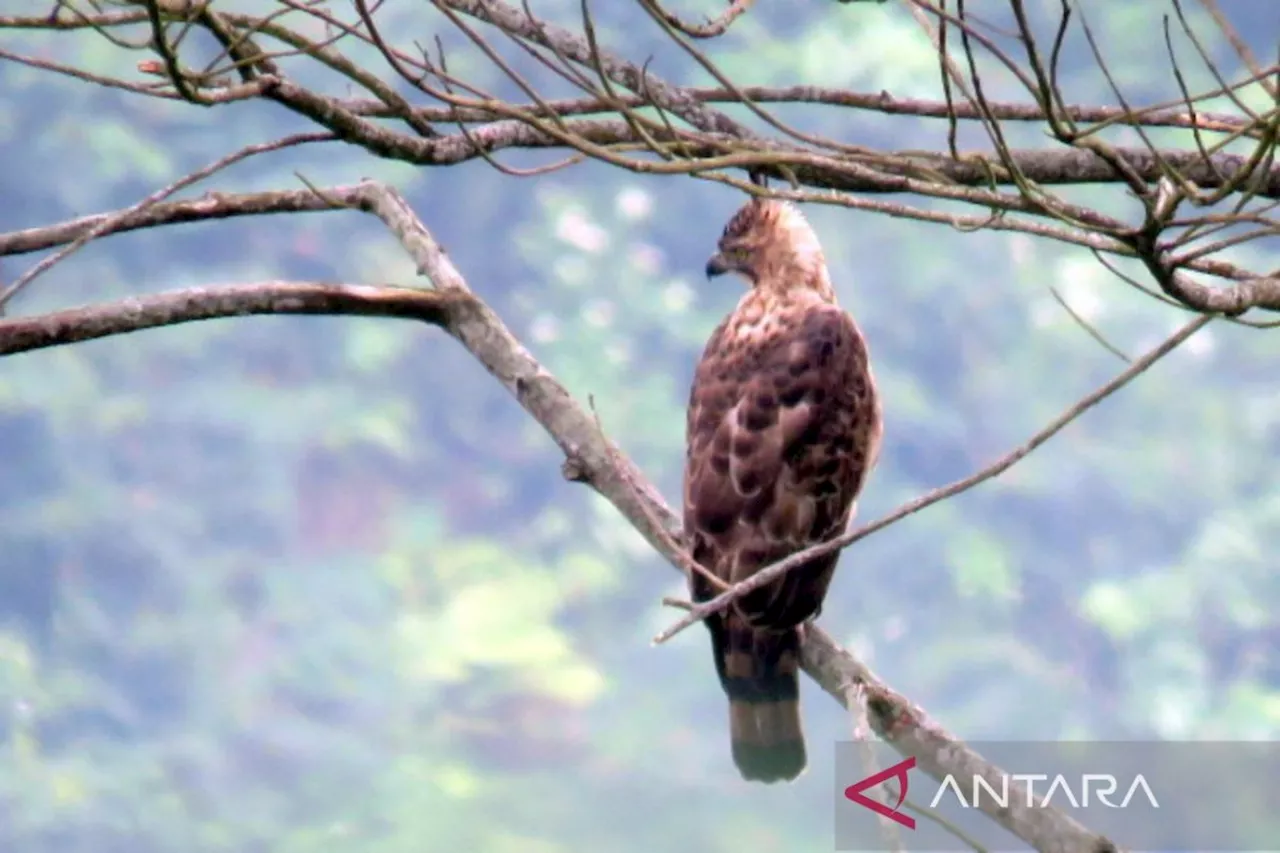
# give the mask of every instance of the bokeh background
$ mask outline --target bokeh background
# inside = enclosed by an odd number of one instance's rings
[[[24,853],[520,851],[817,851],[832,845],[833,744],[850,736],[848,716],[809,682],[803,690],[812,769],[791,787],[744,785],[729,760],[725,706],[700,627],[657,649],[648,640],[675,616],[658,598],[682,593],[682,581],[601,498],[562,479],[556,446],[464,351],[438,331],[402,321],[341,318],[255,318],[181,326],[8,358],[0,362],[0,849]],[[909,518],[845,552],[821,623],[957,735],[973,739],[1142,738],[1271,739],[1280,731],[1279,500],[1274,463],[1280,444],[1275,335],[1217,323],[1000,478]],[[253,190],[382,178],[400,188],[476,290],[582,402],[592,394],[607,430],[673,500],[678,500],[687,387],[704,339],[740,294],[737,282],[702,280],[703,262],[741,196],[713,182],[639,176],[592,163],[527,181],[500,175],[482,161],[438,170],[395,163],[330,144],[252,159],[196,189]],[[841,298],[867,333],[886,406],[885,450],[860,506],[863,521],[992,461],[1124,366],[1063,311],[1050,287],[1134,357],[1187,318],[1132,290],[1079,248],[810,205]],[[234,149],[309,127],[265,102],[205,110],[141,98],[4,62],[0,73],[0,231],[120,208]],[[414,267],[375,219],[349,211],[189,224],[100,239],[45,275],[10,307],[22,314],[192,285],[274,279],[414,283]],[[903,6],[763,2],[709,50],[738,84],[812,83],[925,98],[940,95],[936,58]],[[1135,103],[1177,97],[1158,27],[1169,4],[1084,4],[1117,80]],[[847,141],[896,149],[945,147],[946,123],[815,106],[779,109],[784,118]],[[709,83],[631,3],[594,4],[602,42],[682,83]],[[0,31],[0,47],[137,79],[136,59],[95,35]],[[499,92],[511,90],[424,4],[389,4],[380,17],[388,32],[445,37],[454,70]],[[1115,102],[1079,38],[1068,45],[1063,88],[1074,102]],[[1220,0],[1262,56],[1272,56],[1279,27],[1270,2]],[[1229,78],[1240,64],[1194,3],[1186,12]],[[1092,186],[1066,194],[1117,213],[1134,210],[1123,191]],[[1275,240],[1228,255],[1257,270],[1280,266]],[[573,27],[579,3],[537,0],[535,11]],[[1018,145],[1048,145],[1038,126],[1011,129]],[[1182,43],[1192,89],[1210,81]],[[0,260],[7,282],[39,258]],[[31,3],[6,0],[0,15],[32,14]],[[1008,81],[993,76],[988,96],[1013,97]]]

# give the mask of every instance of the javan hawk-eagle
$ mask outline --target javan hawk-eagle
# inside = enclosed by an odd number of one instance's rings
[[[878,455],[882,431],[881,408],[863,336],[853,318],[838,306],[818,238],[798,208],[783,201],[753,198],[730,219],[706,268],[707,277],[738,272],[751,285],[734,310],[712,333],[695,373],[688,410],[683,522],[693,560],[730,585],[793,553],[843,533],[854,513],[855,501]],[[834,552],[792,570],[773,583],[740,597],[723,611],[707,618],[718,675],[730,703],[730,731],[733,759],[744,779],[771,782],[795,779],[807,765],[798,699],[798,676],[802,623],[819,613],[840,552]],[[696,572],[689,578],[693,600],[703,602],[720,592]]]

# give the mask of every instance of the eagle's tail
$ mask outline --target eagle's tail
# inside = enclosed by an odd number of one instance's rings
[[[721,683],[730,701],[730,731],[733,759],[744,779],[771,783],[795,779],[806,766],[806,753],[799,708],[798,668],[800,653],[799,630],[769,631],[753,629],[731,608],[716,625],[711,626]]]

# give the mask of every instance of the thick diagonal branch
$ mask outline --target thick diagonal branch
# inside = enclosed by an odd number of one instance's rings
[[[442,328],[469,350],[556,442],[572,463],[575,477],[612,503],[673,566],[681,563],[672,546],[682,540],[678,521],[669,507],[628,458],[602,434],[596,421],[508,330],[499,317],[471,292],[465,280],[397,192],[373,182],[321,193],[328,206],[355,207],[374,213],[386,224],[425,275],[435,284],[435,289],[273,282],[245,286],[197,288],[39,316],[0,320],[0,355],[184,322],[253,314],[344,314],[415,318]],[[883,683],[867,666],[814,625],[806,631],[803,662],[806,672],[842,704],[851,685],[862,685],[872,728],[905,755],[914,755],[922,768],[939,780],[949,773],[998,780],[1002,772],[933,722],[921,709]],[[1052,807],[998,809],[982,805],[993,819],[1038,850],[1056,853],[1094,853],[1115,848],[1111,843]]]

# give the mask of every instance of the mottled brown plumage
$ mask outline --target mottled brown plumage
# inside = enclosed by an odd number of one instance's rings
[[[877,457],[882,429],[881,410],[863,336],[851,316],[838,307],[817,237],[796,207],[781,201],[753,199],[740,209],[726,227],[707,269],[708,276],[736,271],[751,287],[711,336],[695,373],[688,410],[683,522],[695,560],[725,582],[734,583],[791,554],[842,533],[852,517],[856,499]],[[739,598],[731,607],[706,619],[721,684],[729,700],[733,759],[745,779],[771,782],[796,778],[807,763],[797,698],[801,624],[819,612],[838,558],[838,552],[798,567],[774,583]],[[703,577],[693,575],[690,592],[698,602],[717,593]]]

